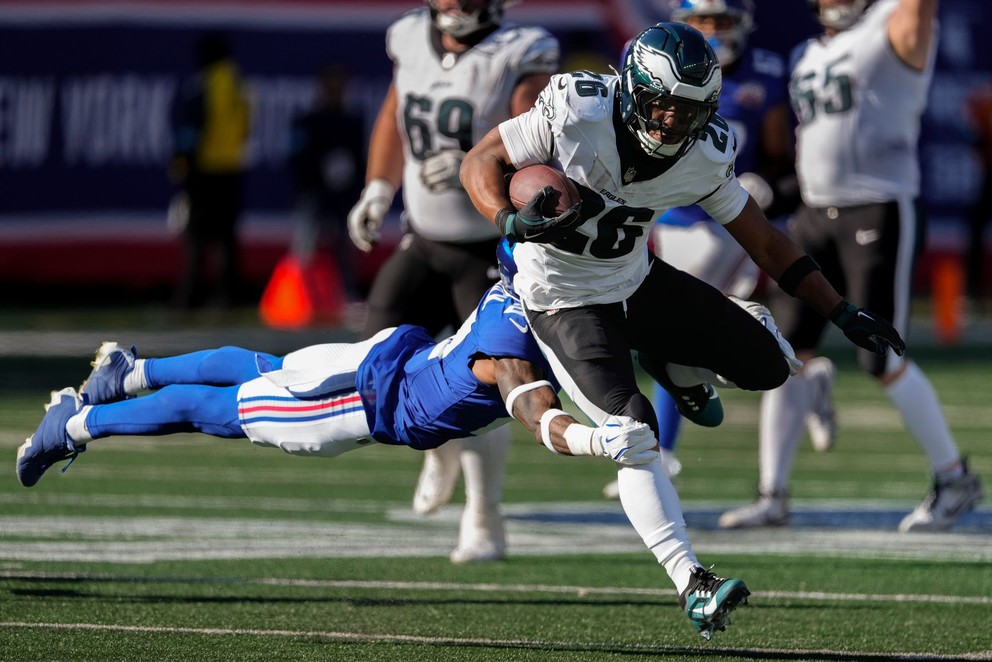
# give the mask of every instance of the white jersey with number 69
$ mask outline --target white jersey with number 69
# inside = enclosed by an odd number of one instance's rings
[[[499,130],[511,161],[516,168],[543,162],[561,170],[577,184],[582,195],[582,225],[554,244],[522,243],[515,245],[513,254],[518,270],[513,283],[518,294],[531,311],[620,302],[631,296],[646,276],[648,267],[647,237],[656,218],[667,209],[699,203],[711,217],[724,224],[737,217],[749,197],[733,174],[737,140],[727,121],[715,115],[695,144],[670,169],[651,179],[636,182],[636,168],[629,166],[624,173],[617,145],[617,131],[628,132],[618,119],[617,77],[581,72],[553,76],[531,111],[501,124]]]
[[[427,7],[407,13],[391,25],[386,35],[387,52],[394,65],[394,80],[398,101],[397,118],[404,149],[403,197],[408,223],[419,235],[434,241],[470,242],[499,237],[498,229],[477,211],[465,191],[458,185],[438,191],[430,191],[420,178],[423,161],[432,154],[447,150],[466,152],[494,127],[511,116],[511,97],[518,82],[525,76],[537,73],[551,74],[558,69],[559,49],[557,40],[542,28],[518,26],[506,22],[458,57],[442,50]]]

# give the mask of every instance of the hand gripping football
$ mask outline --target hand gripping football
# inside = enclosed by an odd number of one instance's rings
[[[577,187],[564,173],[546,165],[540,164],[522,168],[511,176],[508,193],[513,206],[518,210],[525,206],[544,186],[551,186],[555,191],[545,200],[545,207],[541,210],[544,216],[551,217],[558,216],[574,205],[580,202],[581,198]]]

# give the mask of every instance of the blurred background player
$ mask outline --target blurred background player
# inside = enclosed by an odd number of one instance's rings
[[[301,264],[309,263],[316,251],[326,248],[333,252],[346,296],[351,302],[359,299],[352,244],[347,235],[347,215],[351,205],[361,193],[365,168],[365,125],[361,114],[348,109],[344,104],[348,83],[348,74],[340,64],[328,64],[317,77],[317,92],[314,108],[292,120],[290,135],[289,164],[297,192],[297,216],[292,245],[292,253]]]
[[[866,0],[820,0],[811,4],[826,33],[796,48],[789,92],[799,123],[797,131],[797,169],[803,203],[789,223],[793,238],[817,261],[836,288],[857,305],[871,308],[904,333],[908,325],[911,277],[920,227],[918,199],[920,190],[917,142],[935,59],[937,0],[881,0],[868,7]],[[949,430],[933,386],[914,362],[892,353],[884,356],[858,350],[858,365],[880,383],[929,460],[934,476],[934,487],[920,505],[900,522],[899,531],[944,530],[977,504],[983,495],[978,478],[969,473]],[[760,420],[759,498],[755,503],[722,514],[719,526],[730,528],[788,524],[788,481],[811,395],[810,380],[802,373],[762,396]],[[810,361],[826,326],[820,317],[799,302],[772,292],[773,314],[801,360]]]
[[[188,212],[181,225],[184,246],[183,269],[175,303],[180,307],[191,308],[205,303],[213,297],[213,303],[228,306],[237,302],[240,280],[237,244],[237,224],[242,211],[247,142],[250,128],[250,106],[248,96],[226,37],[214,32],[204,37],[198,45],[198,72],[183,84],[175,109],[174,154],[169,167],[169,176],[185,193]],[[211,260],[217,257],[217,283],[212,277]]]
[[[393,79],[374,126],[370,143],[365,188],[348,217],[349,230],[356,247],[369,252],[397,189],[402,184],[405,233],[398,248],[380,270],[370,292],[365,336],[401,323],[418,324],[433,334],[457,325],[470,314],[483,294],[499,277],[495,254],[500,232],[477,212],[459,182],[459,168],[464,154],[496,124],[530,108],[560,62],[558,41],[543,29],[503,23],[503,0],[429,0],[426,8],[410,11],[390,26],[386,36],[387,52],[394,65]],[[461,468],[465,478],[466,506],[461,519],[459,545],[450,555],[454,563],[493,561],[504,558],[506,543],[499,506],[510,431],[505,428],[462,442],[453,442],[427,454],[414,496],[414,511],[425,515],[448,503]]]
[[[735,168],[739,180],[770,218],[778,214],[791,196],[777,192],[778,181],[792,173],[794,160],[786,77],[786,65],[782,57],[772,51],[748,46],[749,35],[754,29],[754,8],[751,0],[680,0],[672,3],[671,20],[688,24],[703,33],[717,55],[723,77],[719,114],[733,127],[739,142]],[[662,214],[653,230],[653,251],[670,264],[697,277],[725,293],[746,299],[752,295],[758,281],[758,268],[740,245],[698,205],[672,209]],[[682,419],[673,400],[666,390],[656,384],[654,401],[659,423],[659,443],[669,476],[677,475],[682,467],[673,453]],[[606,498],[619,498],[615,480],[603,488]]]

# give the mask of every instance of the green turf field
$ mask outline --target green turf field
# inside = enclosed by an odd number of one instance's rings
[[[506,562],[480,567],[453,566],[445,560],[457,537],[458,502],[431,518],[417,519],[408,508],[421,457],[407,449],[375,447],[333,460],[295,458],[247,443],[187,435],[161,439],[121,438],[94,442],[65,475],[53,469],[32,490],[19,487],[14,476],[14,450],[37,425],[50,388],[78,384],[88,370],[85,356],[78,359],[0,358],[0,589],[0,660],[620,660],[656,656],[670,660],[825,660],[992,659],[992,510],[987,502],[949,534],[897,535],[894,526],[928,490],[926,462],[877,388],[840,354],[837,394],[841,426],[837,449],[816,455],[805,442],[797,459],[793,488],[794,527],[744,533],[717,531],[715,521],[722,509],[751,499],[757,475],[757,395],[724,391],[727,421],[714,431],[686,426],[679,453],[685,471],[676,480],[697,554],[720,574],[744,578],[753,592],[750,606],[735,613],[733,626],[707,643],[691,629],[663,572],[626,522],[618,505],[598,498],[612,466],[596,459],[555,457],[516,428],[504,496],[511,556]],[[988,386],[992,348],[921,349],[915,353],[939,392],[959,444],[988,485],[992,484],[992,406]]]

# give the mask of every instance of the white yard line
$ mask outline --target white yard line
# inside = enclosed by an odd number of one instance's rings
[[[710,656],[717,654],[748,656],[794,655],[797,651],[789,649],[724,647],[714,646],[681,646],[650,644],[626,644],[614,642],[587,642],[516,639],[437,637],[386,633],[372,634],[336,631],[208,628],[112,625],[88,623],[73,623],[55,624],[9,621],[0,623],[0,628],[18,628],[162,634],[180,634],[210,636],[238,636],[322,639],[347,642],[376,643],[392,643],[509,648],[580,651],[633,652],[661,652],[689,654],[696,652]],[[981,651],[952,656],[911,653],[874,653],[819,649],[801,652],[808,655],[833,657],[837,659],[882,660],[992,660],[992,651]]]
[[[376,580],[319,580],[275,577],[192,580],[182,577],[139,576],[102,573],[67,573],[0,571],[0,579],[62,581],[88,581],[134,583],[217,583],[227,585],[256,585],[336,589],[371,589],[397,592],[404,591],[470,592],[481,593],[542,593],[583,597],[594,595],[605,595],[623,597],[675,597],[674,589],[665,588],[623,587],[614,586],[598,587],[589,586],[510,583],[416,582]],[[751,596],[758,599],[787,599],[832,602],[921,603],[987,605],[992,605],[992,596],[978,596],[915,594],[839,593],[818,591],[754,591]]]

